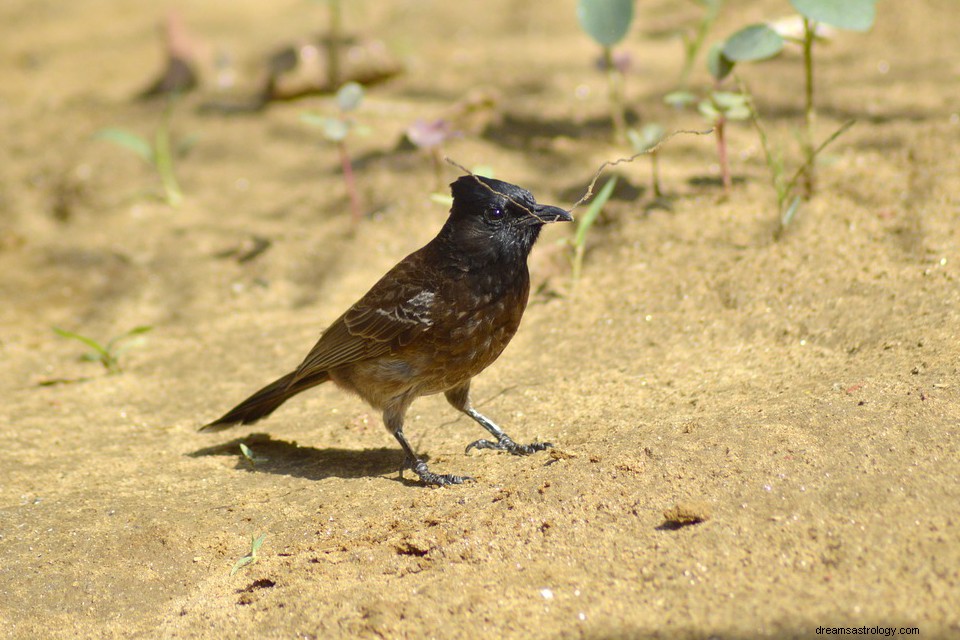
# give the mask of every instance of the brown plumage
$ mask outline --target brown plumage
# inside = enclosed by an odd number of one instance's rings
[[[564,209],[537,204],[530,192],[504,181],[465,175],[451,185],[454,201],[448,221],[432,241],[400,262],[327,329],[297,369],[260,390],[202,430],[217,430],[263,419],[293,395],[329,380],[356,394],[383,414],[384,423],[406,452],[406,464],[427,484],[459,484],[469,477],[433,474],[415,453],[403,434],[404,414],[416,397],[444,392],[449,402],[487,429],[497,441],[479,440],[466,447],[501,449],[521,456],[550,447],[550,443],[516,444],[497,425],[473,409],[469,399],[470,380],[497,359],[518,328],[529,294],[528,256],[544,223],[573,219]]]

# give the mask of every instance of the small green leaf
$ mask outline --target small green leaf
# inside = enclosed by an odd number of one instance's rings
[[[62,337],[79,341],[96,351],[99,356],[97,359],[101,359],[109,355],[106,348],[91,338],[55,327],[51,329],[58,335]]]
[[[267,461],[268,459],[264,457],[256,456],[252,450],[245,443],[240,443],[239,446],[242,454],[244,458],[254,466],[258,463]]]
[[[301,121],[307,124],[321,128],[323,134],[326,139],[333,142],[339,142],[345,139],[350,130],[350,124],[344,119],[328,117],[312,113],[304,113],[300,115]]]
[[[343,120],[331,118],[326,120],[326,122],[323,128],[323,133],[326,138],[333,142],[340,142],[344,140],[348,134],[350,129],[349,123]]]
[[[775,31],[765,24],[756,24],[744,28],[731,35],[724,43],[722,49],[723,56],[734,62],[753,61],[762,60],[773,57],[782,51],[784,44],[783,38]]]
[[[722,110],[730,109],[746,105],[748,97],[741,93],[721,91],[716,91],[711,93],[711,98],[714,104]]]
[[[751,116],[751,110],[745,105],[740,105],[738,106],[734,106],[724,111],[724,116],[729,120],[733,120],[740,121],[749,119]]]
[[[114,128],[107,128],[99,131],[94,134],[94,139],[107,141],[122,147],[138,155],[146,162],[152,165],[155,161],[153,148],[146,139],[136,134],[122,129]]]
[[[801,198],[796,196],[781,217],[781,227],[786,228],[791,223],[799,209]]]
[[[713,123],[717,122],[721,119],[722,115],[714,103],[709,99],[704,99],[698,105],[698,110],[704,117],[704,118]]]
[[[358,82],[349,82],[340,87],[336,94],[336,101],[339,108],[343,111],[351,111],[357,109],[364,98],[364,89]]]
[[[659,143],[665,134],[664,128],[657,123],[648,123],[640,131],[630,128],[627,132],[627,136],[635,153],[642,153],[648,151]]]
[[[239,559],[234,565],[231,571],[230,575],[233,576],[241,569],[247,566],[255,563],[258,559],[258,553],[266,535],[266,532],[257,537],[251,537],[251,548],[250,552]]]
[[[685,107],[694,104],[698,98],[694,93],[687,91],[675,91],[667,94],[663,99],[666,104],[676,107]]]
[[[579,0],[577,8],[577,16],[581,26],[597,43],[604,47],[610,47],[622,40],[627,33],[633,18],[634,0]]]
[[[617,182],[617,177],[615,176],[608,180],[590,204],[586,213],[580,220],[577,229],[574,240],[575,246],[582,246],[585,242],[587,234],[612,194]]]
[[[729,75],[733,69],[735,63],[723,54],[723,43],[717,43],[708,51],[706,62],[708,70],[717,82],[721,81]]]
[[[789,0],[795,9],[802,15],[810,20],[823,23],[841,29],[864,32],[869,30],[872,26],[875,18],[875,0]]]
[[[107,343],[106,348],[107,352],[119,356],[119,354],[140,342],[130,340],[130,339],[151,331],[153,326],[138,326],[112,339]],[[114,349],[115,345],[124,342],[128,343],[121,349]]]

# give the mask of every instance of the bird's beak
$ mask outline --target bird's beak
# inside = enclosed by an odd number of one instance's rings
[[[543,223],[564,222],[569,222],[573,220],[572,215],[564,209],[554,206],[537,204],[533,209],[533,213],[536,219]]]

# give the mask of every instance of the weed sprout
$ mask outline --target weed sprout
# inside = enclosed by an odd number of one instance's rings
[[[616,140],[623,140],[626,134],[625,108],[623,94],[623,78],[622,65],[616,64],[612,47],[623,39],[629,30],[633,17],[634,0],[578,0],[577,13],[580,24],[584,31],[602,47],[603,62],[608,78],[610,107]]]
[[[58,335],[65,338],[79,341],[94,350],[83,355],[82,359],[90,361],[99,362],[106,370],[108,374],[121,373],[119,358],[126,351],[142,342],[142,335],[152,330],[152,326],[139,326],[111,339],[104,345],[87,336],[54,327],[53,331]]]
[[[572,265],[572,278],[575,286],[580,279],[588,234],[593,225],[612,194],[617,182],[618,177],[614,176],[607,181],[590,204],[586,212],[580,219],[571,244],[573,248]]]
[[[814,161],[817,151],[815,147],[815,134],[816,112],[814,102],[813,48],[816,37],[818,24],[822,23],[839,29],[863,32],[871,30],[875,16],[875,0],[844,0],[840,2],[833,0],[789,0],[793,6],[803,18],[803,36],[802,41],[805,77],[805,132],[803,143],[806,170],[804,172],[804,194],[807,199],[813,195],[815,184],[815,165]]]
[[[702,6],[704,11],[692,32],[685,32],[681,33],[684,49],[684,62],[679,81],[679,88],[684,89],[688,88],[689,78],[699,53],[702,48],[708,34],[716,19],[723,4],[723,0],[692,0],[697,4]]]
[[[324,137],[329,141],[337,145],[345,184],[350,202],[353,223],[357,224],[362,218],[362,210],[355,180],[353,168],[346,141],[352,130],[359,129],[349,114],[358,108],[364,98],[364,91],[362,85],[354,82],[347,82],[336,93],[335,100],[338,110],[338,115],[333,117],[312,113],[301,113],[301,120],[306,123],[320,128]]]
[[[195,137],[188,137],[175,145],[172,141],[170,130],[174,99],[171,99],[164,110],[161,122],[154,135],[153,143],[141,136],[121,128],[106,128],[99,131],[94,135],[95,139],[108,141],[137,155],[155,170],[162,184],[165,202],[176,209],[182,202],[182,192],[174,172],[174,157],[184,157],[196,141]]]
[[[256,537],[251,536],[251,542],[250,551],[238,560],[233,566],[230,575],[233,576],[241,569],[257,562],[259,558],[258,553],[266,536],[265,532]]]
[[[654,198],[659,200],[662,196],[662,192],[659,177],[659,162],[657,146],[663,139],[666,133],[664,128],[659,123],[648,123],[638,130],[632,128],[627,131],[627,135],[635,154],[649,153],[651,166],[651,187]]]

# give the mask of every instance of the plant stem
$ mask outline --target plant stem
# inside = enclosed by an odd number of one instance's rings
[[[809,200],[814,193],[815,181],[814,147],[815,125],[816,114],[814,104],[814,91],[813,58],[812,54],[815,30],[815,23],[804,17],[803,21],[804,27],[803,52],[805,79],[805,134],[803,142],[803,150],[805,158],[806,168],[804,172],[803,187],[804,198]]]
[[[611,47],[603,47],[603,60],[608,76],[609,99],[614,130],[614,142],[616,143],[626,139],[626,122],[624,110],[624,102],[622,92],[622,75],[614,63]]]
[[[758,134],[764,154],[765,162],[770,173],[771,184],[777,196],[778,218],[783,214],[783,205],[792,187],[785,184],[783,163],[780,158],[775,157],[772,147],[753,100],[752,96],[742,81],[738,78],[739,89],[742,94],[750,96],[747,102],[753,124]]]
[[[658,153],[653,151],[650,155],[651,163],[651,167],[652,189],[654,198],[661,198],[662,194],[659,177],[659,170]]]
[[[713,23],[716,19],[720,9],[722,2],[718,2],[707,7],[704,15],[698,23],[695,35],[691,38],[688,34],[684,38],[684,46],[685,60],[679,81],[679,88],[686,89],[689,82],[689,78],[698,54]]]
[[[715,127],[718,151],[718,157],[720,166],[724,195],[728,196],[731,190],[732,182],[729,166],[725,130],[726,119],[722,115],[716,122]]]
[[[352,218],[354,225],[359,224],[362,218],[362,211],[351,162],[346,145],[345,141],[339,141],[338,148],[345,182],[350,202]]]
[[[575,288],[581,277],[583,261],[585,252],[585,243],[575,245],[572,266],[572,280]]]

